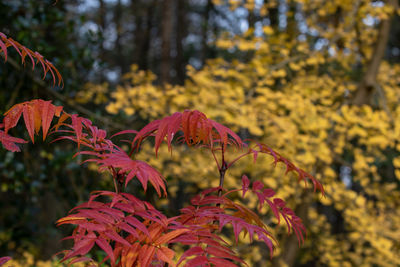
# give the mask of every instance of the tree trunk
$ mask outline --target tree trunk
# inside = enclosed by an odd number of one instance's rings
[[[146,70],[150,67],[148,65],[148,61],[150,46],[150,41],[151,37],[150,33],[153,26],[152,21],[153,21],[154,7],[155,4],[154,1],[147,1],[144,3],[139,0],[131,0],[131,7],[132,13],[135,17],[135,23],[134,38],[135,46],[134,44],[133,62],[138,65],[139,69]]]
[[[377,77],[381,63],[384,57],[389,37],[391,22],[391,18],[389,18],[381,21],[379,28],[378,36],[370,59],[363,77],[356,92],[353,100],[353,104],[357,105],[361,105],[365,104],[370,105],[372,104],[372,97],[375,90],[378,86],[377,81]],[[397,0],[388,0],[389,4],[396,7],[397,5]]]
[[[105,5],[104,0],[99,0],[99,10],[98,14],[99,18],[98,23],[99,24],[102,36],[103,39],[104,37],[104,33],[106,26],[105,20],[106,14],[106,9]],[[100,57],[103,57],[104,53],[104,42],[102,41],[100,45]]]
[[[209,21],[210,13],[212,9],[213,5],[211,0],[207,0],[207,3],[204,10],[203,15],[203,21],[201,30],[202,30],[201,36],[202,34],[202,38],[201,57],[200,55],[202,66],[204,66],[205,62],[208,57],[209,48],[207,44],[207,37],[209,29]]]
[[[250,10],[249,8],[248,12],[248,16],[247,21],[248,19],[248,25],[249,29],[253,29],[255,28],[255,24],[257,20],[254,8]]]
[[[115,46],[116,52],[117,54],[115,62],[116,65],[121,67],[121,74],[129,70],[126,66],[126,61],[123,54],[121,41],[122,27],[122,22],[121,24],[122,16],[122,5],[121,0],[118,0],[115,7],[114,14],[114,19],[116,35]]]
[[[278,11],[279,0],[276,7],[272,7],[268,8],[268,17],[270,22],[270,26],[276,30],[279,28],[279,9]],[[264,0],[264,5],[266,5],[268,1],[269,0]]]
[[[161,35],[162,40],[161,53],[160,76],[160,81],[162,84],[170,82],[171,58],[171,40],[173,21],[173,0],[163,0],[162,7]]]
[[[134,18],[134,22],[135,28],[133,32],[134,49],[133,54],[133,63],[139,65],[140,68],[140,64],[139,62],[143,55],[141,49],[141,48],[143,41],[144,36],[143,27],[143,23],[144,15],[142,11],[144,8],[140,0],[131,0],[130,6],[131,10],[131,13]]]
[[[177,12],[176,35],[176,39],[175,37],[176,45],[176,50],[175,67],[177,72],[176,79],[177,83],[183,85],[185,78],[185,67],[186,63],[185,61],[184,54],[183,41],[187,34],[186,8],[187,4],[187,0],[177,0]]]
[[[99,0],[98,20],[98,24],[100,28],[101,35],[101,39],[98,58],[99,58],[101,62],[105,62],[106,60],[104,44],[105,31],[106,25],[105,19],[106,17],[106,7],[104,1],[105,0]],[[99,76],[100,82],[104,82],[105,78],[104,75],[104,71],[99,71]]]

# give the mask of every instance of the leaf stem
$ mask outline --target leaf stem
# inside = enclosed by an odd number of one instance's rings
[[[221,168],[218,161],[214,152],[214,149],[211,149],[212,154],[217,165],[218,170],[222,169]]]
[[[221,144],[222,148],[221,153],[221,166],[219,167],[220,179],[219,187],[220,187],[218,191],[218,196],[220,197],[222,193],[224,180],[225,174],[228,168],[228,166],[225,160],[224,153],[225,155],[225,152],[223,144]]]
[[[250,149],[249,151],[239,156],[230,162],[227,166],[227,168],[229,168],[237,161],[245,156],[249,155],[251,153]]]

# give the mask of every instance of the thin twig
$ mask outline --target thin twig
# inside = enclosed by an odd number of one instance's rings
[[[102,124],[108,127],[112,127],[115,130],[121,130],[126,129],[126,126],[115,122],[109,118],[95,113],[89,110],[64,96],[51,88],[42,80],[29,71],[27,74],[32,80],[35,83],[44,89],[51,95],[62,102],[65,105],[77,111],[82,114],[86,115],[86,116],[94,118]],[[21,71],[23,69],[20,64],[19,64],[14,60],[8,56],[7,60],[16,70]],[[3,54],[0,55],[4,58]]]

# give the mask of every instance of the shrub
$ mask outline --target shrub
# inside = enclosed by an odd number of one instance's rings
[[[69,250],[63,251],[63,260],[72,263],[87,261],[95,264],[95,260],[86,256],[96,246],[107,254],[103,261],[109,261],[112,266],[172,266],[184,264],[188,266],[234,266],[245,263],[222,236],[228,231],[232,231],[236,244],[241,233],[248,236],[251,242],[256,238],[268,246],[272,258],[273,249],[277,242],[264,221],[253,211],[237,200],[245,198],[248,192],[257,196],[260,210],[265,205],[269,207],[278,225],[282,220],[286,223],[289,233],[294,232],[300,245],[304,240],[306,230],[302,222],[281,198],[276,197],[273,190],[265,187],[261,181],[251,181],[247,176],[242,175],[242,188],[224,188],[224,175],[237,161],[246,156],[252,156],[255,163],[260,153],[271,155],[274,164],[283,163],[286,167],[286,172],[296,172],[300,181],[310,180],[313,184],[314,190],[324,191],[323,186],[314,177],[298,167],[265,144],[243,140],[229,128],[209,118],[202,112],[195,110],[186,110],[151,122],[140,130],[125,130],[108,137],[106,131],[98,128],[88,119],[75,114],[67,113],[62,106],[53,105],[50,101],[36,99],[15,105],[4,114],[3,122],[0,126],[0,141],[5,149],[15,152],[21,151],[19,145],[28,141],[9,135],[9,130],[16,127],[22,116],[31,141],[35,142],[35,136],[41,134],[44,140],[49,136],[53,136],[53,142],[67,140],[76,143],[78,150],[76,154],[87,157],[83,162],[93,162],[99,166],[99,171],[110,173],[114,183],[114,191],[94,191],[87,202],[73,208],[67,216],[58,220],[57,225],[71,224],[75,226],[71,236],[65,238],[73,240],[73,247]],[[128,183],[133,179],[137,179],[145,192],[150,183],[159,197],[167,197],[167,181],[158,171],[145,162],[135,159],[135,155],[140,152],[141,143],[153,137],[155,156],[164,141],[171,152],[174,141],[188,146],[207,150],[214,159],[219,171],[219,186],[207,189],[192,198],[190,205],[176,212],[176,216],[168,217],[150,203],[124,191]],[[0,47],[7,61],[7,48],[12,46],[20,55],[23,63],[28,56],[34,66],[40,64],[44,71],[44,77],[48,73],[52,74],[54,84],[62,84],[62,78],[55,67],[41,56],[0,33]],[[116,142],[114,136],[133,135],[129,140],[129,149]],[[0,263],[4,263],[10,258],[2,257]]]

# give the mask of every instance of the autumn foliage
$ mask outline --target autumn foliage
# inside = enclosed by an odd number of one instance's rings
[[[35,143],[35,136],[41,135],[44,141],[48,136],[52,136],[52,142],[67,140],[77,144],[77,154],[86,158],[83,162],[92,162],[98,165],[101,172],[109,172],[114,182],[114,191],[94,191],[87,202],[73,208],[67,216],[58,220],[57,226],[68,224],[76,226],[70,236],[65,238],[73,240],[73,247],[69,250],[63,251],[63,260],[72,264],[81,261],[88,261],[94,264],[98,260],[87,257],[88,252],[97,247],[108,255],[103,260],[114,266],[235,266],[246,264],[227,241],[222,237],[221,232],[232,231],[237,244],[240,234],[249,236],[250,241],[257,240],[265,243],[272,257],[277,242],[269,228],[276,224],[267,224],[252,210],[237,200],[246,198],[246,194],[253,194],[257,197],[259,208],[268,207],[277,225],[282,221],[286,224],[289,233],[294,233],[300,245],[304,240],[306,231],[301,219],[286,205],[285,201],[275,196],[274,190],[268,188],[260,181],[252,181],[244,174],[242,178],[242,188],[225,188],[224,183],[225,173],[238,161],[246,156],[252,156],[255,163],[259,154],[271,155],[273,164],[282,163],[286,166],[286,172],[297,173],[299,181],[312,181],[314,190],[325,191],[319,181],[265,144],[243,140],[229,128],[209,118],[202,112],[195,110],[186,110],[151,122],[138,131],[126,130],[109,137],[106,131],[98,128],[88,119],[75,114],[67,113],[62,106],[53,105],[50,101],[36,99],[15,105],[5,113],[0,129],[1,143],[5,149],[15,152],[21,151],[19,145],[28,142],[24,139],[13,137],[9,133],[22,118],[31,141]],[[136,160],[135,155],[139,153],[142,143],[149,139],[154,145],[154,153],[156,157],[160,147],[164,141],[171,152],[174,142],[209,151],[219,170],[219,186],[206,189],[191,199],[191,204],[177,212],[175,217],[168,217],[150,203],[124,191],[128,183],[137,178],[145,192],[151,184],[159,197],[168,197],[167,182],[161,173],[144,161]],[[30,56],[33,66],[40,62],[45,73],[50,72],[54,83],[57,77],[60,85],[62,78],[52,64],[42,57],[0,33],[0,45],[6,60],[8,47],[13,46],[21,56],[23,63],[26,56]],[[114,140],[121,135],[128,136],[129,146],[127,150]],[[228,154],[236,152],[234,159],[228,160]],[[0,263],[6,262],[9,258],[1,258]]]

